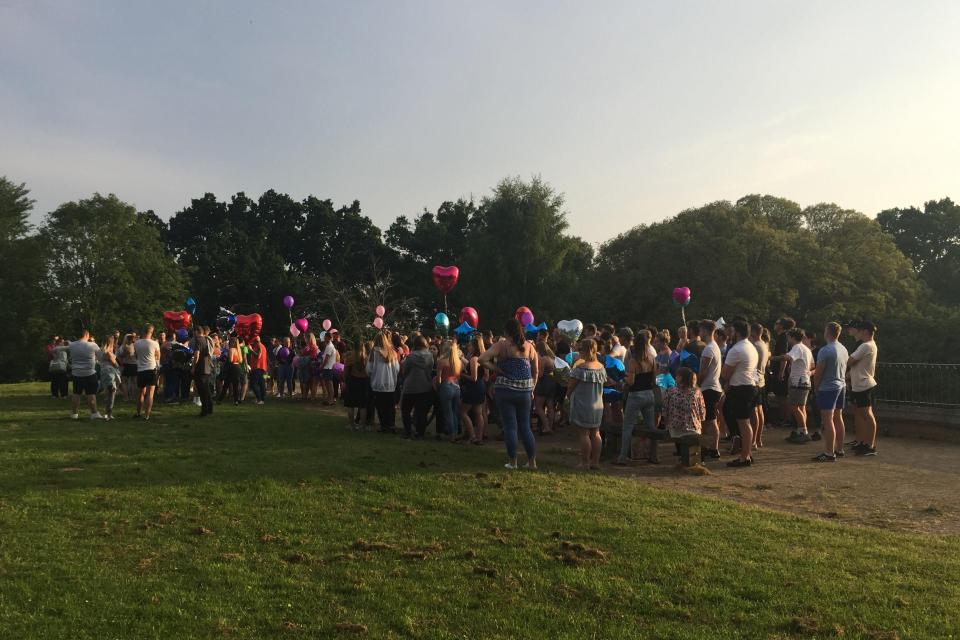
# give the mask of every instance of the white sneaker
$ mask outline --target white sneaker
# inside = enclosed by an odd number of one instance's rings
[[[72,420],[77,420],[79,419],[79,415],[78,413],[74,413],[70,416]]]
[[[108,418],[98,412],[90,415],[90,419],[93,420],[107,420]]]
[[[517,465],[510,462],[509,462],[504,465],[505,470],[506,469],[511,470],[515,470],[519,467]]]
[[[200,398],[199,397],[195,397],[193,402],[195,406],[202,406],[202,403]]]

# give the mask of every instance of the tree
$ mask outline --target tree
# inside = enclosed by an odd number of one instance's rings
[[[48,250],[46,292],[52,306],[58,310],[60,329],[70,335],[77,335],[82,325],[98,336],[116,329],[139,329],[147,320],[159,325],[163,309],[180,308],[187,291],[186,280],[181,270],[165,250],[156,228],[138,216],[134,207],[121,201],[114,195],[94,194],[91,198],[63,204],[47,216],[40,234]]]
[[[38,365],[46,366],[40,347],[51,329],[41,285],[45,272],[43,242],[35,235],[29,235],[31,228],[28,221],[34,202],[29,196],[29,191],[23,183],[17,185],[4,177],[0,177],[0,295],[0,324],[6,335],[6,348],[0,351],[0,381],[7,382],[34,376]]]

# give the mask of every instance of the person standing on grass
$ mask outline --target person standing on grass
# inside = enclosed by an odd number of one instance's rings
[[[113,410],[117,392],[122,382],[119,365],[115,356],[116,340],[111,334],[106,340],[99,358],[101,387],[106,393],[106,409],[105,420],[114,420]]]
[[[461,385],[460,422],[465,426],[465,430],[474,434],[471,444],[482,445],[484,436],[485,426],[484,404],[486,395],[486,387],[484,377],[484,371],[479,364],[479,357],[485,352],[483,337],[478,331],[469,341],[462,364],[461,375]]]
[[[755,385],[755,374],[759,357],[756,349],[749,339],[749,326],[745,320],[737,320],[732,323],[732,328],[736,342],[729,348],[720,374],[721,380],[726,386],[726,396],[724,401],[739,431],[740,443],[739,457],[727,463],[728,467],[741,467],[753,465],[752,450],[753,438],[751,421],[757,389]]]
[[[720,433],[718,418],[718,410],[723,391],[720,379],[721,368],[723,363],[720,349],[715,339],[717,327],[715,321],[707,319],[700,322],[698,326],[700,337],[705,344],[700,357],[700,368],[699,387],[705,403],[705,418],[702,425],[703,449],[703,459],[720,459],[719,449]]]
[[[431,378],[435,365],[435,358],[426,337],[418,333],[413,336],[411,353],[403,359],[401,365],[403,376],[402,394],[400,403],[401,415],[405,438],[413,437],[417,439],[423,439],[427,426],[430,407],[434,405],[434,393]]]
[[[338,353],[333,341],[333,329],[325,334],[321,348],[319,369],[321,382],[325,396],[324,405],[331,406],[335,404],[334,383],[336,376],[333,369],[337,361]]]
[[[135,395],[134,391],[137,377],[137,366],[135,349],[134,348],[135,338],[132,332],[124,335],[123,342],[117,355],[118,360],[122,370],[122,388],[124,400],[128,401],[132,401]]]
[[[631,345],[631,351],[627,358],[625,384],[627,388],[622,429],[620,454],[614,464],[625,466],[632,457],[632,437],[638,418],[642,416],[644,429],[649,430],[655,428],[656,412],[656,401],[654,391],[656,363],[648,348],[651,338],[650,331],[640,330],[637,335],[636,345]]]
[[[875,378],[878,349],[874,339],[877,327],[870,321],[854,321],[849,327],[849,333],[860,343],[849,358],[849,373],[851,384],[851,400],[854,406],[856,442],[853,446],[854,454],[862,456],[876,456],[877,422],[874,413],[875,395],[877,383]]]
[[[376,410],[380,425],[380,431],[384,433],[395,433],[395,395],[400,367],[399,358],[390,338],[390,332],[382,329],[375,338],[374,348],[367,361],[366,370],[369,377]]]
[[[154,327],[151,323],[144,327],[143,337],[135,342],[134,347],[137,371],[137,386],[139,390],[136,418],[150,419],[154,395],[158,380],[158,369],[160,357],[160,345],[153,337]]]
[[[356,341],[354,349],[345,355],[343,372],[345,385],[344,405],[347,410],[348,426],[357,429],[361,429],[361,410],[368,409],[368,396],[369,378],[366,371],[366,364],[368,357],[366,344],[362,339]]]
[[[51,348],[48,353],[49,363],[48,367],[51,380],[50,386],[52,397],[57,398],[66,398],[68,395],[68,383],[69,355],[67,350],[63,349],[57,349],[57,347],[66,346],[68,342],[58,339],[58,343]]]
[[[296,357],[295,348],[290,337],[287,336],[283,338],[282,344],[276,351],[277,373],[276,393],[278,398],[283,398],[285,388],[288,397],[292,398],[294,393],[294,377],[293,362]]]
[[[795,327],[796,323],[793,318],[786,316],[779,319],[774,325],[775,336],[770,363],[771,370],[774,374],[770,380],[772,390],[778,401],[779,422],[782,427],[790,424],[790,409],[787,399],[788,384],[780,375],[783,369],[783,363],[787,353],[790,349],[787,333]]]
[[[205,417],[213,413],[213,402],[212,398],[215,372],[215,357],[216,349],[213,341],[209,336],[209,327],[202,327],[198,325],[195,329],[195,338],[192,346],[193,350],[192,371],[196,390],[201,403],[201,410],[200,417]]]
[[[472,441],[474,437],[472,428],[461,437],[459,433],[460,390],[459,381],[462,368],[460,351],[455,340],[448,340],[443,343],[441,353],[437,362],[435,379],[433,384],[437,394],[437,410],[442,416],[449,440],[455,442],[468,438]]]
[[[248,355],[248,363],[250,367],[250,382],[256,401],[256,405],[263,405],[266,395],[266,387],[265,378],[268,367],[268,360],[267,347],[262,342],[259,336],[254,336],[250,343]]]
[[[537,386],[538,358],[534,345],[525,339],[522,324],[512,317],[504,326],[504,338],[494,344],[479,357],[479,364],[496,374],[494,400],[498,413],[509,460],[504,466],[508,469],[518,469],[517,446],[518,435],[523,444],[527,457],[526,468],[536,469],[536,443],[530,426],[533,389]]]
[[[816,359],[816,367],[813,380],[813,387],[816,391],[816,404],[821,413],[821,426],[824,451],[812,459],[817,462],[832,462],[844,456],[843,441],[845,434],[845,427],[842,415],[845,397],[845,379],[848,360],[848,351],[838,340],[842,329],[838,323],[832,322],[826,325],[824,332],[825,346],[819,349]]]
[[[101,351],[97,344],[91,338],[89,330],[83,329],[80,339],[54,349],[54,354],[68,352],[72,367],[73,389],[71,419],[79,420],[79,408],[81,395],[85,395],[90,409],[90,419],[95,420],[105,419],[97,410],[97,395],[99,380],[96,371],[96,361]]]
[[[809,347],[803,342],[805,334],[801,328],[793,328],[787,334],[790,350],[781,361],[780,379],[787,379],[787,401],[791,408],[793,418],[796,424],[796,428],[786,440],[794,444],[804,444],[810,441],[806,408],[808,395],[810,390],[810,372],[813,367],[813,354]],[[789,375],[785,372],[789,366]]]
[[[750,339],[757,350],[758,354],[757,379],[758,391],[752,421],[754,432],[754,447],[763,448],[762,434],[765,423],[765,413],[764,408],[766,392],[766,370],[769,358],[769,348],[763,337],[766,330],[761,323],[753,323],[751,327]]]
[[[568,378],[568,396],[570,400],[570,424],[579,428],[580,459],[580,469],[598,470],[602,444],[600,432],[604,412],[603,387],[607,380],[607,373],[603,363],[598,360],[597,343],[592,338],[580,341],[580,357],[583,361],[571,371]]]

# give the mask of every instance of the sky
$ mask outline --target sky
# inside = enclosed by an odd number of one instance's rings
[[[42,0],[0,0],[0,174],[27,185],[36,201],[34,223],[63,202],[108,192],[166,219],[208,191],[225,200],[240,190],[255,197],[270,187],[299,199],[311,194],[345,205],[356,199],[379,227],[461,197],[481,198],[505,176],[540,176],[565,196],[571,233],[600,243],[638,224],[654,222],[704,203],[756,193],[782,196],[806,205],[829,201],[873,215],[882,209],[960,195],[960,5],[957,1],[624,1],[442,0],[320,2],[175,1],[49,2]]]

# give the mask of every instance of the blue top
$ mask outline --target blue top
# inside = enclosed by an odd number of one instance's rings
[[[508,388],[518,390],[533,390],[533,378],[530,360],[524,357],[512,357],[500,361],[498,365],[502,373],[497,376],[495,386]]]
[[[823,364],[823,367],[818,390],[827,391],[837,391],[844,389],[848,358],[848,351],[839,341],[833,341],[822,347],[817,354],[817,365]]]

